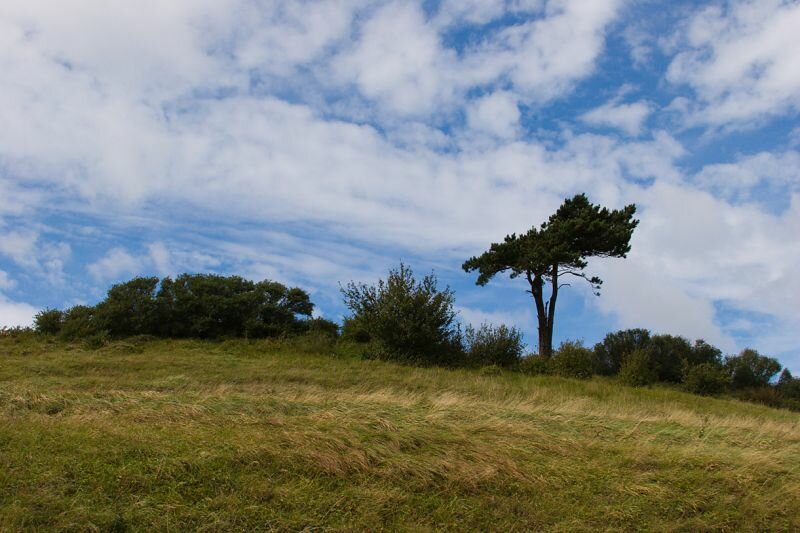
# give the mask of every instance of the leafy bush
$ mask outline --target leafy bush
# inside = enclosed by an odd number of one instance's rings
[[[599,365],[598,371],[603,374],[609,375],[618,373],[623,361],[627,355],[638,349],[644,349],[649,345],[650,339],[650,332],[645,329],[628,329],[607,334],[601,343],[597,343],[594,347],[595,355]]]
[[[625,358],[620,368],[619,377],[620,381],[628,385],[635,386],[649,386],[657,380],[657,376],[653,368],[650,351],[645,349],[638,349],[628,354]]]
[[[98,323],[112,335],[116,337],[125,337],[134,335],[151,334],[159,325],[159,321],[168,317],[158,316],[157,310],[156,295],[159,279],[155,277],[144,278],[139,276],[129,281],[113,285],[108,291],[105,299],[95,307]]]
[[[73,340],[86,338],[97,334],[102,330],[97,319],[95,308],[83,305],[79,305],[71,308],[64,312],[63,322],[59,334],[60,337],[66,340]]]
[[[567,341],[562,343],[559,347],[553,354],[549,362],[549,367],[552,373],[565,377],[569,377],[583,379],[587,379],[597,373],[598,367],[597,361],[594,352],[586,347],[579,341]]]
[[[246,337],[259,338],[319,332],[334,336],[338,335],[338,325],[328,320],[310,318],[314,307],[305,291],[270,281],[254,282],[235,276],[223,276],[208,274],[184,274],[175,279],[137,278],[112,286],[104,300],[94,307],[77,306],[63,313],[59,324],[59,311],[45,310],[37,315],[37,330],[53,332],[57,330],[63,339],[82,339],[106,330],[114,338],[144,335],[216,339],[227,337]]]
[[[724,365],[729,375],[732,386],[736,389],[741,389],[759,387],[765,387],[769,385],[770,381],[781,369],[781,365],[776,359],[760,355],[757,351],[749,348],[744,350],[737,356],[727,357]]]
[[[312,335],[316,335],[327,336],[333,338],[337,338],[339,335],[339,325],[336,323],[330,320],[322,318],[314,318],[304,321],[302,324],[307,334]]]
[[[681,382],[683,375],[684,362],[690,359],[692,351],[692,347],[688,340],[682,337],[669,335],[657,335],[652,337],[648,346],[652,368],[658,381],[672,382],[677,383]]]
[[[687,391],[697,394],[704,395],[711,395],[720,393],[724,391],[728,385],[728,378],[723,369],[718,365],[706,362],[692,366],[688,366],[684,378],[684,385]]]
[[[550,371],[549,360],[536,354],[532,354],[522,358],[518,366],[519,371],[528,375],[547,375]]]
[[[777,389],[783,396],[800,400],[800,378],[794,378],[789,370],[790,369],[784,369],[780,376],[777,385]]]
[[[707,343],[704,340],[700,339],[695,341],[688,355],[687,363],[691,366],[695,365],[708,364],[718,367],[722,365],[722,351],[712,345]]]
[[[518,364],[523,353],[525,345],[522,341],[522,333],[514,327],[510,328],[504,325],[494,326],[484,323],[477,329],[470,326],[466,327],[465,338],[467,363],[475,366],[494,365],[501,367],[511,367]]]
[[[49,335],[54,335],[58,334],[61,328],[64,317],[64,313],[60,310],[47,308],[37,313],[34,318],[34,328],[39,333]]]
[[[432,274],[425,276],[420,282],[415,279],[410,268],[401,263],[399,269],[390,271],[386,280],[381,280],[375,285],[350,283],[342,289],[345,304],[353,314],[351,320],[366,332],[375,344],[374,357],[432,364],[456,364],[463,361],[462,335],[456,321],[456,313],[454,309],[454,293],[448,288],[439,291],[436,277]]]

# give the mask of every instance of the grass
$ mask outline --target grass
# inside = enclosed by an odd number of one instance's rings
[[[132,341],[114,343],[97,351],[23,335],[0,339],[0,530],[126,531],[389,530],[581,531],[588,530],[723,531],[792,530],[800,529],[800,414],[735,401],[704,398],[664,388],[633,389],[599,378],[587,381],[463,370],[423,369],[314,352],[321,346],[275,342]]]

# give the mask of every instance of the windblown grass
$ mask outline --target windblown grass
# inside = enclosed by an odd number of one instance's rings
[[[0,530],[201,530],[205,531],[260,530],[575,530],[797,530],[800,526],[800,414],[740,402],[699,397],[664,388],[632,389],[598,378],[587,382],[515,374],[487,375],[477,371],[415,368],[330,354],[315,354],[320,345],[271,342],[130,341],[94,351],[31,337],[0,338]]]

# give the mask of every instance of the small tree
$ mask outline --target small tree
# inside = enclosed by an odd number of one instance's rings
[[[34,328],[39,333],[47,335],[55,335],[59,333],[64,319],[64,314],[61,310],[48,308],[37,313],[34,318]]]
[[[484,285],[498,273],[509,271],[511,278],[522,276],[527,280],[537,313],[539,349],[540,355],[547,357],[551,356],[554,320],[557,298],[564,276],[573,276],[587,280],[598,295],[602,281],[597,277],[590,277],[584,272],[589,257],[625,257],[630,249],[630,238],[639,221],[632,218],[636,209],[633,203],[620,210],[610,210],[590,203],[583,193],[565,201],[548,221],[522,235],[511,234],[501,243],[493,243],[488,251],[465,262],[462,266],[466,272],[479,271],[477,285]],[[546,301],[544,288],[546,284],[550,284],[550,297]]]
[[[728,357],[725,362],[725,367],[729,374],[731,382],[734,388],[765,387],[769,385],[770,381],[781,369],[781,365],[776,359],[760,355],[756,350],[746,348],[737,356]]]
[[[456,313],[454,309],[454,294],[448,287],[443,290],[438,290],[437,279],[432,273],[417,281],[409,267],[401,263],[399,269],[390,271],[386,280],[379,280],[376,286],[351,282],[341,289],[345,304],[354,315],[345,321],[345,327],[357,327],[373,341],[379,343],[384,355],[393,359],[436,364],[451,364],[459,361],[464,357],[460,330],[456,321]]]
[[[517,365],[521,359],[525,346],[522,340],[522,333],[514,327],[510,328],[504,325],[494,326],[484,323],[478,329],[468,325],[465,332],[466,354],[468,364],[481,366],[486,365],[496,365],[502,367],[509,367]]]
[[[629,354],[638,349],[645,349],[649,346],[650,338],[650,332],[646,329],[628,329],[607,334],[601,343],[597,343],[594,347],[594,351],[599,364],[601,372],[609,375],[618,373],[625,357]]]

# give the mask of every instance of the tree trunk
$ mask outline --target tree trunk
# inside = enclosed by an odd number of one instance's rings
[[[537,313],[538,323],[538,341],[539,355],[546,358],[550,357],[552,353],[552,333],[553,329],[543,297],[543,288],[544,284],[541,274],[533,274],[528,271],[527,276],[529,282]]]

